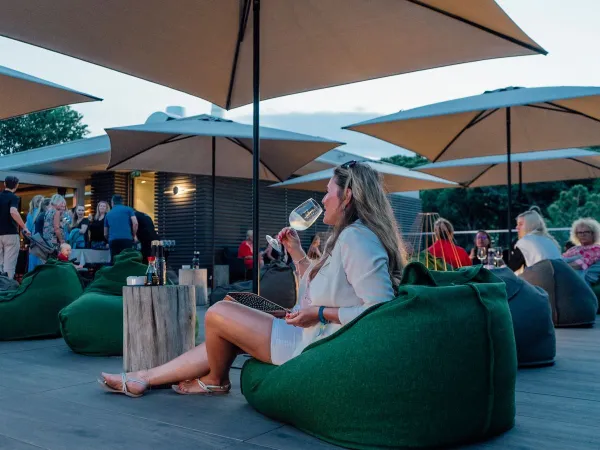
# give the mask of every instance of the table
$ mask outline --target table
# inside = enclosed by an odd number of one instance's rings
[[[110,250],[80,249],[72,249],[70,259],[76,258],[81,264],[82,260],[82,256],[85,264],[111,264],[111,257]]]
[[[179,285],[190,285],[195,286],[196,302],[196,306],[203,306],[208,304],[208,290],[207,292],[208,282],[207,269],[201,269],[179,269]]]
[[[195,286],[123,286],[123,371],[129,372],[149,369],[165,363],[173,359],[191,349],[195,347],[195,337],[196,315]]]

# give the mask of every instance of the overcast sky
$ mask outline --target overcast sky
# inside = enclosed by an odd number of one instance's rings
[[[341,126],[389,113],[435,102],[482,93],[483,91],[507,86],[600,85],[600,59],[597,54],[600,41],[600,1],[593,0],[498,0],[498,2],[523,30],[549,52],[549,56],[532,56],[486,61],[420,72],[280,98],[261,103],[264,125],[332,138],[347,142],[350,146],[346,150],[367,156],[378,157],[402,153],[402,149],[356,133],[339,130]],[[104,101],[75,107],[81,112],[93,135],[102,134],[104,128],[142,123],[153,111],[164,110],[167,105],[183,105],[188,115],[210,112],[210,105],[203,100],[163,87],[87,63],[0,37],[0,64],[82,91],[101,97]],[[225,113],[227,118],[249,122],[250,117],[249,106]]]

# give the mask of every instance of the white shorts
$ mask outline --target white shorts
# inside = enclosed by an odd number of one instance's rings
[[[271,340],[271,360],[273,365],[281,365],[288,361],[292,358],[297,346],[301,344],[302,340],[302,328],[292,326],[286,323],[285,320],[275,318],[272,323]]]

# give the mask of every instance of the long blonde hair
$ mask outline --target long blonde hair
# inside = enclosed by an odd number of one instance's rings
[[[560,246],[556,240],[548,231],[547,227],[539,209],[539,208],[534,206],[527,211],[517,216],[517,219],[522,218],[524,222],[524,229],[526,234],[533,234],[546,237],[553,241],[556,245],[556,246],[560,248]]]
[[[345,208],[341,218],[338,223],[334,225],[332,234],[326,244],[321,258],[308,275],[310,280],[314,279],[335,246],[342,231],[358,219],[376,235],[385,249],[389,258],[388,269],[394,290],[399,286],[405,264],[405,250],[393,212],[391,205],[383,187],[383,178],[381,174],[367,164],[352,162],[335,168],[333,179],[340,189],[340,200],[343,200],[347,189],[352,190],[352,198]]]
[[[33,214],[35,210],[39,208],[44,198],[42,195],[35,195],[32,199],[29,204],[29,214]]]
[[[105,216],[111,209],[109,203],[105,201],[99,201],[97,205],[96,212],[95,217],[94,215],[94,220],[99,220],[100,215],[99,208],[100,204],[104,203],[106,205],[106,209]]]
[[[37,213],[34,217],[34,224],[36,221],[40,214],[45,214],[50,204],[51,200],[50,198],[42,198],[42,202],[41,200]]]

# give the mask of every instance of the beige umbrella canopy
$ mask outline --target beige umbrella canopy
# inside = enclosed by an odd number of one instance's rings
[[[261,0],[260,49],[261,100],[300,92],[437,67],[487,59],[545,53],[543,49],[523,32],[493,0],[305,0],[299,1]],[[253,25],[252,0],[179,0],[175,2],[160,0],[105,0],[101,2],[64,0],[0,0],[0,35],[49,49],[198,96],[228,109],[252,102],[252,35]]]
[[[382,174],[384,179],[384,184],[387,192],[391,193],[454,187],[458,186],[457,184],[437,177],[413,171],[403,167],[387,163],[377,162],[368,162],[362,161],[362,163],[367,164]],[[334,168],[290,179],[284,182],[272,185],[271,187],[276,188],[307,190],[322,192],[326,192],[328,183],[334,172]]]
[[[90,95],[73,90],[39,78],[6,67],[0,66],[0,120],[66,105],[102,100]]]
[[[520,184],[543,182],[588,179],[600,178],[600,153],[583,149],[563,149],[557,150],[516,154],[511,159],[512,180]],[[507,160],[506,155],[438,162],[417,167],[413,170],[418,171],[453,181],[464,187],[480,187],[506,184]]]

